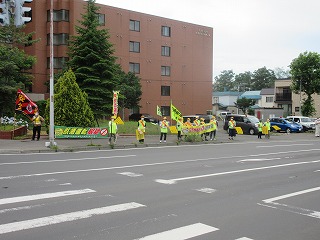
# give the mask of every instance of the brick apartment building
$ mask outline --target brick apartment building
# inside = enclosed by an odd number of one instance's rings
[[[185,115],[203,113],[211,109],[213,65],[213,28],[127,10],[98,4],[99,9],[99,20],[102,28],[107,28],[110,35],[110,41],[114,44],[115,56],[125,72],[131,71],[136,73],[141,79],[142,90],[141,107],[140,112],[156,115],[156,105],[161,106],[164,113],[169,116],[170,101]],[[44,96],[48,96],[49,67],[50,51],[49,47],[50,21],[50,1],[37,0],[25,5],[32,8],[31,16],[32,20],[26,25],[26,32],[35,31],[34,38],[42,40],[37,43],[25,48],[26,53],[37,57],[37,62],[31,71],[34,77],[31,97],[38,101]],[[87,2],[80,0],[54,0],[54,65],[55,71],[60,70],[68,59],[67,50],[69,37],[75,34],[75,27],[85,11],[84,7]]]

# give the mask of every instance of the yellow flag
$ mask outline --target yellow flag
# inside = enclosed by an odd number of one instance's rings
[[[162,116],[161,108],[157,105],[157,114],[158,116]]]
[[[182,115],[180,111],[171,103],[171,119],[177,121],[182,117]]]
[[[176,126],[170,126],[169,128],[171,133],[176,134],[178,133]]]
[[[235,128],[237,132],[237,134],[243,134],[243,131],[241,127],[235,127]]]
[[[122,119],[121,119],[119,115],[114,121],[115,123],[119,125],[123,125],[124,123]]]

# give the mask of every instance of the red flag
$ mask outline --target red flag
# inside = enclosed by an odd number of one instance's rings
[[[38,110],[38,106],[24,93],[19,89],[18,88],[16,102],[16,106],[15,108],[16,112],[22,113],[28,117],[30,120]]]

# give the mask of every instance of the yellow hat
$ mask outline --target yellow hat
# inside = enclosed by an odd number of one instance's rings
[[[144,118],[144,115],[141,115],[141,118]]]
[[[163,116],[163,120],[166,120],[168,118],[164,117]]]

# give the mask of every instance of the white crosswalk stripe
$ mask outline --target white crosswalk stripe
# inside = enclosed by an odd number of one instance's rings
[[[0,234],[8,233],[18,231],[35,228],[56,224],[73,221],[81,219],[89,218],[97,215],[101,215],[110,213],[123,211],[137,208],[141,207],[145,207],[145,205],[133,202],[129,202],[131,203],[127,203],[97,208],[81,211],[73,212],[57,215],[28,220],[0,225]]]
[[[0,205],[15,203],[21,202],[25,202],[35,200],[45,199],[61,197],[73,195],[83,194],[88,193],[90,193],[97,192],[91,189],[82,189],[80,190],[74,190],[58,192],[53,193],[49,193],[33,195],[23,196],[8,198],[0,199]]]
[[[200,223],[196,223],[196,224],[189,225],[159,233],[147,236],[139,239],[142,240],[153,240],[166,239],[183,240],[188,239],[205,234],[215,231],[219,230],[220,229],[211,226]]]

